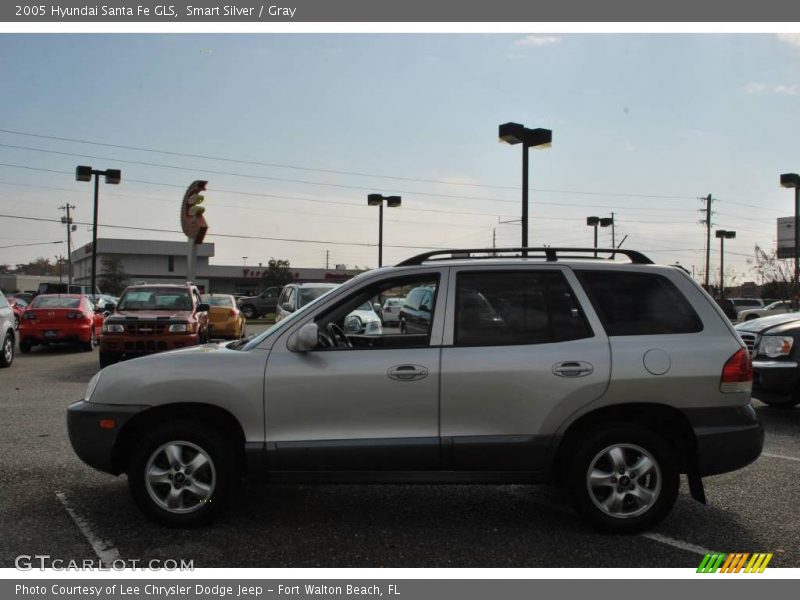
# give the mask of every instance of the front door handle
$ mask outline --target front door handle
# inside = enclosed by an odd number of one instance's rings
[[[428,369],[424,366],[407,364],[391,367],[387,372],[387,376],[391,379],[398,381],[414,381],[423,379],[427,377],[429,373]]]
[[[569,378],[587,376],[593,373],[593,367],[590,363],[579,361],[566,361],[553,365],[552,370],[553,374],[562,377],[571,377]]]

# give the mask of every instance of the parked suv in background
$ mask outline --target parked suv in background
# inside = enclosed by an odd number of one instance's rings
[[[714,301],[680,268],[656,265],[634,250],[597,250],[615,254],[617,261],[593,259],[595,250],[542,248],[520,249],[458,250],[425,253],[390,267],[365,272],[292,313],[253,340],[209,346],[123,363],[100,371],[90,382],[84,399],[68,408],[69,435],[74,449],[87,464],[111,474],[126,473],[134,500],[149,517],[170,525],[189,526],[207,522],[226,508],[242,476],[274,482],[379,482],[562,483],[582,515],[604,530],[629,534],[650,527],[668,514],[678,495],[680,473],[686,473],[692,497],[705,502],[701,477],[740,469],[760,456],[764,432],[750,403],[752,375],[748,350]],[[343,329],[348,315],[365,302],[415,289],[430,293],[430,315],[413,333],[349,334]]]
[[[240,297],[237,301],[238,306],[246,319],[253,319],[271,313],[275,313],[278,299],[282,288],[273,286],[265,289],[253,296]]]
[[[398,314],[399,328],[401,333],[418,333],[426,331],[430,327],[432,315],[433,303],[433,298],[436,290],[435,286],[423,286],[412,289],[408,294]]]
[[[12,308],[2,292],[0,292],[0,368],[9,367],[13,362],[16,339],[15,332],[15,316]]]
[[[751,353],[753,361],[753,394],[757,399],[777,408],[789,408],[800,404],[800,313],[789,313],[770,316],[744,322],[735,327]]]
[[[192,284],[144,284],[131,286],[125,289],[113,314],[109,315],[104,322],[99,340],[100,347],[99,358],[101,367],[105,367],[126,358],[202,344],[209,340],[209,305],[202,303],[198,288]]]

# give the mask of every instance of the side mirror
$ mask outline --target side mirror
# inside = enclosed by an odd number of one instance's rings
[[[374,311],[379,314],[381,314],[382,308],[380,304],[381,303],[374,303],[373,306]]]
[[[281,305],[281,308],[285,311],[290,313],[295,311],[291,303],[286,302]]]
[[[318,347],[319,333],[318,326],[314,323],[307,323],[301,327],[299,331],[292,335],[287,342],[287,348],[293,352],[310,352]]]
[[[116,308],[116,304],[112,303],[107,303],[106,305],[105,303],[104,311],[109,313],[113,313],[114,312]]]
[[[358,316],[354,315],[350,315],[345,318],[344,325],[344,331],[347,333],[359,333],[363,326],[362,320]]]
[[[210,309],[210,305],[206,303],[199,303],[197,307],[198,312],[208,312]]]

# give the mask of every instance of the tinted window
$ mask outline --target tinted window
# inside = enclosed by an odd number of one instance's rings
[[[410,309],[414,310],[418,309],[420,301],[422,296],[425,292],[425,288],[416,288],[409,293],[405,301],[405,306]]]
[[[32,308],[78,308],[81,302],[81,298],[54,296],[45,296],[38,296],[32,303]]]
[[[608,335],[613,336],[692,333],[702,331],[702,322],[687,301],[675,286],[665,277],[650,273],[641,273],[626,271],[578,271],[578,276],[588,295]]]
[[[230,296],[222,296],[202,295],[202,301],[210,306],[230,307],[234,306],[233,298]]]
[[[593,335],[572,293],[561,273],[553,272],[518,271],[514,272],[486,272],[460,273],[457,278],[455,345],[503,345],[548,343],[585,338]]]

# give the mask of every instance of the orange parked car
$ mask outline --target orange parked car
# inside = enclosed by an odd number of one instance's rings
[[[19,346],[22,353],[27,353],[36,345],[59,343],[79,343],[84,350],[90,351],[94,349],[96,338],[102,327],[104,318],[103,314],[95,311],[94,307],[86,297],[78,294],[46,294],[37,296],[22,314],[19,327]]]
[[[239,339],[245,337],[245,332],[246,320],[243,313],[238,308],[234,296],[221,294],[207,294],[202,296],[202,301],[209,305],[209,317],[210,333],[211,337]]]

